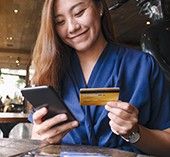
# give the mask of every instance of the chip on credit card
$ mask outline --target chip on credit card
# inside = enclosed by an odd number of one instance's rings
[[[118,87],[114,87],[112,88],[81,88],[80,91],[80,104],[83,105],[106,105],[106,103],[111,101],[115,101],[119,100],[119,93],[120,89]]]

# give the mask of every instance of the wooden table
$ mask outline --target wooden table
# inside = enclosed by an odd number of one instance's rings
[[[95,155],[100,155],[100,157],[147,157],[149,156],[141,155],[137,154],[119,150],[116,149],[102,148],[91,146],[81,146],[73,145],[75,146],[65,145],[47,145],[39,141],[31,140],[27,140],[6,139],[2,138],[4,139],[0,139],[0,157],[5,157],[9,156],[18,157],[57,157],[61,156],[62,157],[66,157],[66,153],[67,155],[67,157],[71,154],[74,155],[71,157],[84,157],[83,154],[87,156],[85,157],[89,157],[93,155],[93,157],[98,157]]]
[[[20,113],[13,113],[8,112],[4,113],[0,113],[0,129],[1,129],[3,133],[3,137],[8,137],[9,135],[10,130],[17,124],[19,123],[23,123],[28,122],[28,114]]]
[[[34,149],[35,149],[39,148],[40,144],[40,141],[26,140],[23,139],[21,140],[6,138],[1,138],[0,141],[0,157],[4,157],[15,156],[18,154],[33,150]]]
[[[27,120],[28,116],[28,114],[22,113],[13,113],[8,112],[4,113],[0,113],[0,123],[14,123],[19,122],[17,123],[22,122],[28,122],[28,118]]]

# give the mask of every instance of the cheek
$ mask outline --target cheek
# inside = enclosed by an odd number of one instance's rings
[[[66,35],[66,32],[63,27],[58,27],[60,28],[56,28],[56,31],[59,36],[63,41]]]
[[[99,22],[97,22],[98,20],[98,16],[97,18],[96,14],[92,13],[93,14],[87,15],[85,16],[83,20],[82,18],[82,22],[87,25],[90,26],[94,26],[97,25],[95,24]]]
[[[96,30],[97,32],[100,27],[100,18],[96,13],[92,13],[89,17],[88,15],[89,18],[84,19],[84,23],[87,23],[85,24],[93,29],[93,31],[95,31],[96,33]]]

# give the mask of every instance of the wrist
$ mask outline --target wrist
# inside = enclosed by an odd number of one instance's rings
[[[130,134],[123,136],[121,136],[121,138],[128,142],[133,144],[139,141],[140,137],[141,137],[140,134],[140,130],[139,125],[136,125]]]

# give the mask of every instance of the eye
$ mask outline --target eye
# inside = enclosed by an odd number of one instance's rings
[[[62,25],[66,22],[63,20],[55,20],[55,24],[58,25]]]
[[[84,9],[80,11],[75,14],[76,17],[79,17],[83,15],[85,11],[85,9]]]

